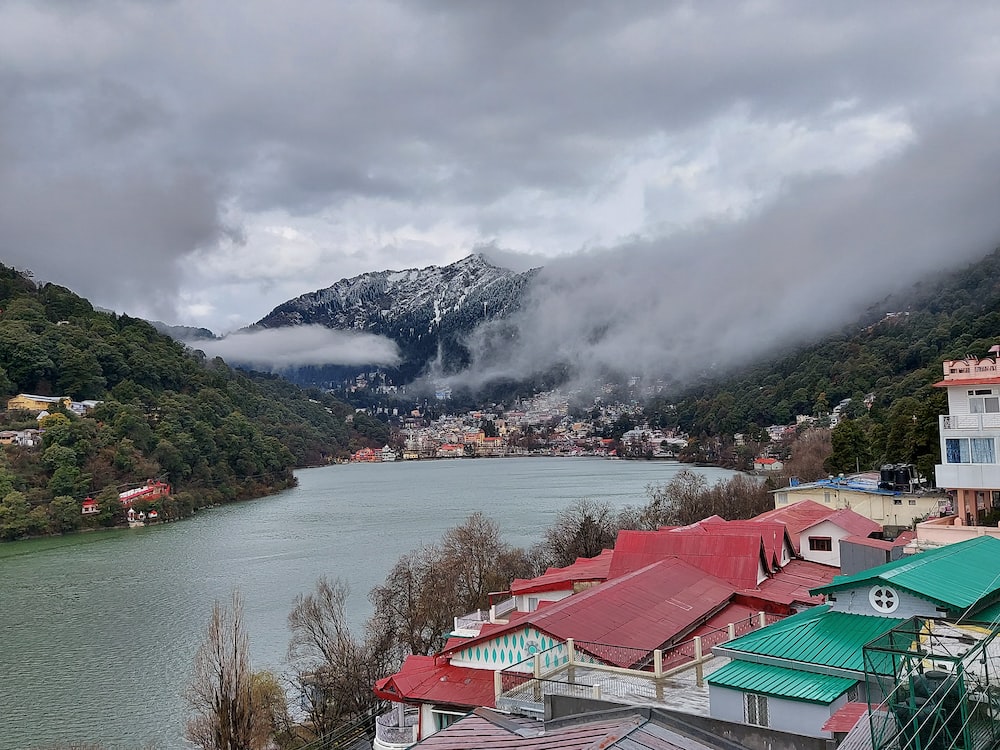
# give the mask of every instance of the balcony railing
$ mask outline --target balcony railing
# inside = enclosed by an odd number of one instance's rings
[[[945,430],[979,431],[1000,429],[1000,413],[983,413],[979,414],[940,415],[940,429]]]
[[[542,715],[545,695],[563,695],[598,698],[627,697],[629,701],[661,703],[664,695],[664,678],[697,667],[700,675],[701,665],[712,657],[710,648],[756,629],[773,623],[783,618],[761,612],[753,616],[707,632],[666,649],[647,650],[569,639],[567,643],[539,653],[497,674],[497,708],[517,713]],[[543,672],[541,667],[548,652],[555,667]],[[566,655],[555,658],[557,648],[565,650]]]
[[[398,705],[390,711],[377,717],[375,721],[375,740],[374,747],[384,750],[393,750],[397,748],[407,748],[417,742],[419,727],[419,709],[412,707],[405,707],[401,712]]]

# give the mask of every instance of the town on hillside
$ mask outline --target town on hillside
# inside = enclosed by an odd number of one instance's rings
[[[1000,468],[996,445],[1000,435],[1000,358],[970,357],[945,362],[938,386],[948,394],[948,414],[941,414],[937,492],[926,492],[910,466],[886,466],[880,473],[789,484],[773,491],[774,508],[747,520],[711,516],[689,525],[620,531],[613,547],[530,579],[514,579],[507,590],[491,593],[489,609],[455,613],[453,629],[437,654],[408,656],[399,671],[374,683],[374,693],[390,707],[375,719],[373,750],[489,747],[507,750],[571,747],[701,749],[765,748],[887,750],[1000,748],[1000,527]]]

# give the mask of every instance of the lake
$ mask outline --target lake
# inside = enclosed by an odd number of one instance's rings
[[[506,542],[525,548],[537,543],[560,510],[584,496],[620,507],[645,504],[648,484],[666,482],[685,467],[677,463],[541,457],[354,464],[297,471],[298,486],[277,495],[202,511],[186,521],[138,529],[106,531],[0,545],[0,750],[67,747],[74,743],[100,743],[115,750],[182,748],[186,708],[182,696],[215,600],[228,601],[234,587],[242,592],[255,669],[283,671],[288,638],[286,619],[296,595],[310,591],[318,577],[342,578],[350,584],[349,616],[359,629],[371,610],[366,596],[404,553],[440,539],[443,533],[479,510],[498,522]],[[723,469],[697,468],[712,482],[733,474]]]

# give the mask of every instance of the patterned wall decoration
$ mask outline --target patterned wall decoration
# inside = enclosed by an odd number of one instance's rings
[[[536,653],[541,655],[543,669],[550,669],[567,663],[568,659],[566,644],[532,627],[527,627],[499,635],[493,639],[473,645],[458,652],[450,662],[455,665],[496,670],[500,670],[523,664],[524,671],[531,671],[533,658]]]

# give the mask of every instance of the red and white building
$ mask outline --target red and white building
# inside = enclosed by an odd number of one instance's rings
[[[161,481],[148,480],[146,484],[140,487],[130,489],[119,493],[119,498],[120,502],[123,507],[130,508],[134,502],[140,501],[152,501],[169,496],[171,490],[170,485]]]

